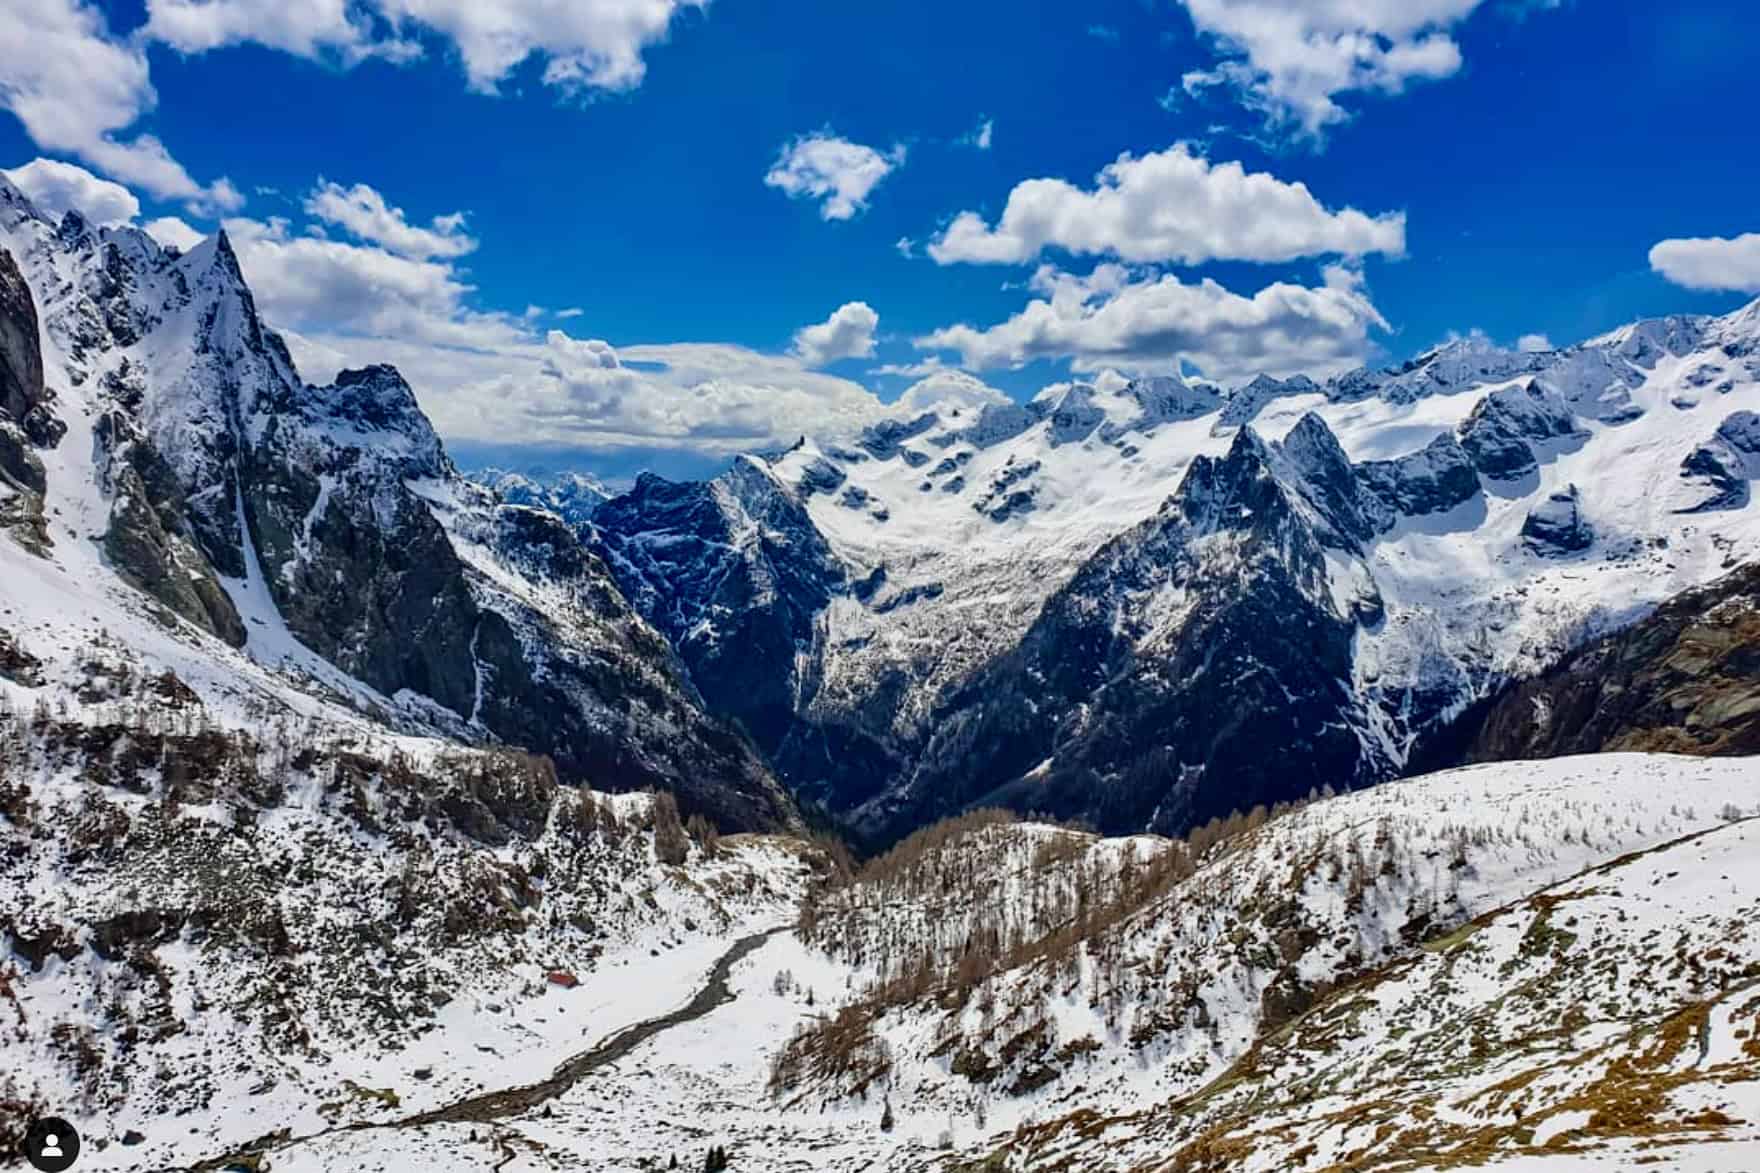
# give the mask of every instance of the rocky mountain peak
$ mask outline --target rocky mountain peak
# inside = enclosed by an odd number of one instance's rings
[[[12,231],[25,221],[45,221],[44,217],[34,204],[4,173],[0,171],[0,230]]]

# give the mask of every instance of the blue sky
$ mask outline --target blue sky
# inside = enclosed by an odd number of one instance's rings
[[[1,0],[0,161],[44,204],[83,204],[183,243],[226,222],[266,310],[314,378],[363,361],[397,361],[456,450],[520,463],[690,470],[744,447],[855,425],[929,375],[915,395],[1028,396],[1058,379],[1185,368],[1222,381],[1406,358],[1458,332],[1565,344],[1646,314],[1725,311],[1760,290],[1760,157],[1752,141],[1753,8],[1737,0],[1180,0],[852,5],[786,0],[583,0],[560,22],[535,0],[117,0]],[[810,193],[816,173],[846,195]]]

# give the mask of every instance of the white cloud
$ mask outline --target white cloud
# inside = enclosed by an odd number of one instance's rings
[[[1451,32],[1486,0],[1182,0],[1199,32],[1210,37],[1223,57],[1212,69],[1188,72],[1182,82],[1189,93],[1220,87],[1235,91],[1246,104],[1263,115],[1270,125],[1318,142],[1327,128],[1351,116],[1335,99],[1351,93],[1398,94],[1413,82],[1450,77],[1462,67],[1462,54]]]
[[[535,55],[544,60],[543,82],[566,93],[594,90],[622,91],[639,85],[645,74],[644,51],[665,39],[679,12],[704,9],[708,0],[501,0],[270,0],[150,0],[146,34],[190,54],[250,41],[306,57],[332,57],[347,65],[376,56],[402,61],[421,55],[420,35],[438,35],[456,52],[471,89],[493,93],[516,67]]]
[[[39,158],[20,167],[1,172],[28,197],[38,210],[58,220],[69,210],[77,210],[88,221],[99,226],[111,226],[131,222],[139,212],[139,201],[127,187],[103,179],[76,165],[52,159]]]
[[[1760,293],[1760,233],[1750,233],[1732,238],[1689,238],[1663,240],[1650,250],[1649,261],[1653,270],[1677,285],[1696,290]]]
[[[950,408],[966,410],[977,410],[989,405],[1010,403],[1007,396],[966,372],[949,369],[933,370],[908,388],[894,405],[895,409],[913,415]]]
[[[388,205],[380,193],[368,185],[360,184],[347,188],[320,178],[317,186],[304,202],[304,211],[318,219],[345,229],[360,240],[380,245],[396,255],[417,260],[460,257],[475,250],[477,241],[465,233],[463,212],[434,217],[429,228],[409,225],[403,209]]]
[[[509,315],[477,312],[467,305],[473,289],[449,263],[398,256],[381,248],[295,233],[285,220],[230,219],[224,224],[261,309],[272,325],[304,333],[396,337],[418,344],[484,349],[513,344],[528,336],[519,319]]]
[[[585,311],[578,307],[568,307],[560,310],[556,312],[555,317],[560,320],[569,320],[583,316]]]
[[[143,44],[138,38],[124,42],[112,36],[102,11],[79,0],[0,0],[0,103],[17,117],[32,141],[41,149],[73,155],[112,177],[164,199],[179,200],[198,208],[237,209],[243,199],[229,182],[222,179],[206,186],[196,182],[155,137],[145,134],[122,137],[156,101]]]
[[[420,52],[414,44],[380,38],[365,8],[343,0],[147,0],[148,21],[143,34],[186,54],[196,54],[248,41],[304,57],[317,57],[329,51],[349,63],[374,55],[407,57]]]
[[[958,369],[948,365],[939,356],[931,355],[915,362],[905,363],[889,363],[872,367],[868,373],[875,376],[884,376],[899,377],[919,380],[936,373]]]
[[[567,93],[593,89],[621,92],[638,86],[645,76],[644,50],[665,40],[678,13],[706,8],[707,0],[491,0],[371,0],[393,22],[422,26],[447,36],[456,48],[472,89],[491,93],[516,66],[535,54],[544,58],[543,82]]]
[[[875,351],[874,336],[880,316],[865,302],[856,301],[844,304],[824,322],[801,328],[794,336],[792,353],[808,367],[819,367],[842,359],[871,357]]]
[[[906,258],[914,258],[916,254],[916,243],[911,237],[901,237],[895,242],[894,249],[902,256]]]
[[[141,227],[161,245],[173,247],[185,253],[205,239],[206,234],[196,229],[178,217],[162,217],[148,222]]]
[[[544,59],[543,82],[569,95],[589,90],[627,91],[642,82],[645,50],[665,39],[678,12],[703,9],[708,0],[302,0],[147,0],[147,22],[129,37],[111,31],[102,7],[84,0],[0,0],[0,105],[14,113],[39,149],[72,155],[116,180],[205,214],[237,211],[245,202],[236,187],[223,177],[205,185],[196,181],[155,135],[127,132],[157,103],[146,51],[157,43],[191,55],[247,42],[347,66],[375,56],[403,62],[421,55],[421,37],[441,37],[456,51],[472,89],[492,93],[518,65],[535,56]]]
[[[1177,261],[1192,265],[1214,260],[1286,261],[1305,256],[1333,254],[1355,257],[1371,253],[1401,255],[1405,242],[1405,216],[1396,212],[1370,216],[1355,209],[1329,210],[1303,184],[1286,182],[1264,172],[1249,173],[1237,162],[1213,164],[1183,144],[1140,157],[1124,154],[1100,172],[1091,191],[1058,179],[1031,179],[1016,185],[997,224],[992,228],[977,212],[961,212],[927,250],[939,264],[1028,262],[1050,247],[1081,255],[1111,256],[1131,261]]]
[[[606,449],[665,447],[724,454],[786,444],[804,434],[845,437],[885,411],[877,399],[860,384],[807,370],[795,360],[765,355],[735,345],[679,344],[616,348],[600,340],[581,340],[553,330],[540,346],[524,354],[503,354],[503,369],[481,380],[450,383],[423,397],[444,435],[481,442]]]
[[[884,154],[874,148],[846,140],[827,130],[798,137],[785,146],[764,179],[765,185],[779,189],[790,197],[821,199],[821,216],[827,220],[848,220],[864,209],[874,188],[905,161],[906,149],[901,143]]]
[[[1042,266],[1031,285],[1039,295],[1017,314],[987,329],[958,325],[938,330],[915,341],[924,350],[957,352],[969,369],[1019,367],[1037,359],[1070,359],[1076,370],[1097,371],[1111,366],[1127,371],[1164,370],[1183,359],[1217,381],[1243,380],[1259,373],[1323,375],[1362,363],[1370,348],[1369,331],[1388,327],[1364,291],[1360,274],[1341,265],[1328,266],[1322,287],[1304,287],[1279,281],[1246,298],[1209,279],[1190,285],[1171,275],[1139,277],[1123,266],[1104,263],[1084,278]]]
[[[1517,342],[1517,350],[1526,353],[1537,353],[1551,351],[1555,348],[1548,336],[1541,333],[1532,333],[1521,336]]]
[[[958,145],[970,146],[981,151],[989,151],[993,144],[994,119],[985,118],[973,130],[962,136],[957,141]]]

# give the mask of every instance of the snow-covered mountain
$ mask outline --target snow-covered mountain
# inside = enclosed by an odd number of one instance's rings
[[[607,569],[554,513],[509,503],[459,476],[405,381],[389,366],[344,372],[325,388],[303,383],[279,337],[264,326],[224,233],[180,254],[133,228],[92,228],[75,213],[51,224],[10,184],[0,183],[0,290],[6,359],[0,437],[0,523],[23,541],[0,545],[5,568],[0,622],[23,651],[48,661],[98,628],[139,646],[147,669],[170,668],[194,687],[236,676],[238,657],[405,728],[476,741],[503,741],[552,755],[565,779],[622,791],[659,786],[731,829],[784,827],[795,819],[790,800],[744,737],[706,712],[665,639],[627,604]],[[178,655],[158,659],[157,643],[175,644]]]
[[[888,420],[846,441],[808,439],[782,455],[748,459],[708,486],[645,482],[594,513],[595,543],[635,604],[676,643],[713,708],[739,717],[796,793],[825,803],[857,830],[886,839],[982,800],[1090,819],[1107,831],[1176,830],[1254,802],[1395,776],[1466,706],[1760,553],[1760,518],[1748,489],[1760,469],[1760,302],[1724,317],[1649,320],[1560,351],[1506,352],[1477,337],[1455,341],[1394,371],[1358,371],[1325,381],[1258,379],[1228,394],[1175,379],[1054,387],[1027,405],[950,406]]]
[[[573,526],[579,526],[590,520],[595,509],[616,495],[594,476],[577,472],[546,474],[530,474],[491,467],[471,471],[467,474],[472,481],[492,489],[503,502],[549,511]]]
[[[657,1168],[726,1145],[742,1166],[805,1169],[1275,1169],[1383,1162],[1438,1169],[1491,1158],[1581,1169],[1664,1154],[1697,1173],[1760,1154],[1752,844],[1760,797],[1756,748],[1760,303],[1726,317],[1648,321],[1562,351],[1513,353],[1467,338],[1394,371],[1255,382],[1232,392],[1170,378],[1052,388],[1030,404],[944,407],[753,458],[700,485],[645,477],[609,500],[591,482],[460,476],[399,372],[376,366],[309,386],[258,311],[224,235],[182,254],[136,231],[47,219],[0,178],[0,1055],[0,1152],[45,1111],[75,1118],[104,1168]],[[895,848],[855,870],[834,842],[808,840],[785,784]],[[1589,749],[1693,751],[1499,763],[1365,789],[1435,756],[1543,756]],[[980,809],[989,802],[1083,820],[1122,837]]]

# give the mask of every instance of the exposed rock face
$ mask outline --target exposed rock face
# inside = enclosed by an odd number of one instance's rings
[[[1220,435],[1253,422],[1268,403],[1281,397],[1317,393],[1321,390],[1311,379],[1299,375],[1287,380],[1281,380],[1262,374],[1248,384],[1234,391],[1222,406],[1217,421],[1212,428],[1214,434]]]
[[[1294,445],[1279,452],[1243,428],[1225,458],[1198,457],[1161,514],[1110,543],[1049,601],[1019,649],[975,682],[945,715],[908,788],[910,822],[981,800],[1089,819],[1102,828],[1178,830],[1234,809],[1304,794],[1313,786],[1359,776],[1362,744],[1340,712],[1356,709],[1338,682],[1349,674],[1350,646],[1359,613],[1374,610],[1373,599],[1339,598],[1325,551],[1350,546],[1364,527],[1337,444],[1316,418]],[[1306,470],[1299,480],[1277,474],[1278,465]]]
[[[41,356],[37,314],[32,296],[14,258],[4,248],[0,248],[0,412],[21,423],[44,399],[44,376]]]
[[[243,460],[244,510],[262,574],[288,626],[304,644],[387,695],[409,688],[468,718],[476,706],[477,675],[469,652],[476,615],[460,561],[428,506],[404,486],[406,481],[449,476],[450,466],[406,382],[389,366],[340,373],[335,383],[300,397],[273,418]]]
[[[1539,463],[1531,443],[1574,437],[1580,434],[1571,411],[1558,397],[1534,381],[1524,386],[1506,388],[1486,395],[1459,429],[1460,445],[1480,473],[1494,480],[1510,480],[1536,471]]]
[[[743,735],[707,715],[665,638],[632,608],[605,565],[559,517],[545,511],[489,503],[466,493],[446,515],[450,542],[465,553],[467,579],[477,606],[472,649],[482,684],[476,719],[510,741],[547,750],[568,777],[611,780],[622,789],[651,786],[675,792],[686,811],[705,811],[726,827],[767,828],[790,824],[795,818],[792,802]]]
[[[738,720],[769,754],[778,755],[793,728],[799,697],[814,687],[800,667],[817,658],[818,614],[849,586],[847,573],[792,492],[755,458],[739,458],[727,473],[711,482],[678,484],[644,474],[631,492],[604,505],[594,514],[597,545],[639,610],[671,639],[711,707]]]
[[[1479,476],[1466,452],[1452,435],[1441,435],[1419,452],[1392,460],[1367,462],[1357,468],[1366,490],[1382,503],[1392,515],[1420,516],[1448,511],[1469,501],[1482,491]]]
[[[1325,388],[1328,398],[1336,402],[1352,402],[1377,396],[1398,403],[1408,403],[1440,394],[1447,394],[1476,384],[1515,378],[1547,368],[1554,360],[1552,355],[1501,350],[1480,337],[1470,337],[1446,344],[1390,371],[1361,369],[1330,379]]]
[[[50,413],[44,381],[37,314],[33,297],[11,253],[0,247],[0,527],[10,531],[29,548],[44,553],[50,543],[41,512],[47,484],[43,462],[33,448],[57,443],[65,427]]]
[[[1696,513],[1746,508],[1751,496],[1750,482],[1760,475],[1760,416],[1751,411],[1739,411],[1728,416],[1711,439],[1697,448],[1683,460],[1681,474],[1685,479],[1702,478],[1711,492],[1710,497],[1686,511]]]
[[[1572,554],[1587,549],[1594,543],[1594,531],[1582,512],[1580,495],[1576,485],[1571,485],[1564,490],[1554,493],[1528,514],[1521,531],[1524,542],[1530,550],[1543,555]]]
[[[1712,755],[1760,755],[1760,564],[1749,564],[1708,586],[1675,597],[1643,621],[1577,651],[1540,676],[1509,686],[1486,710],[1465,742],[1467,761],[1536,758],[1611,751],[1649,751]]]

